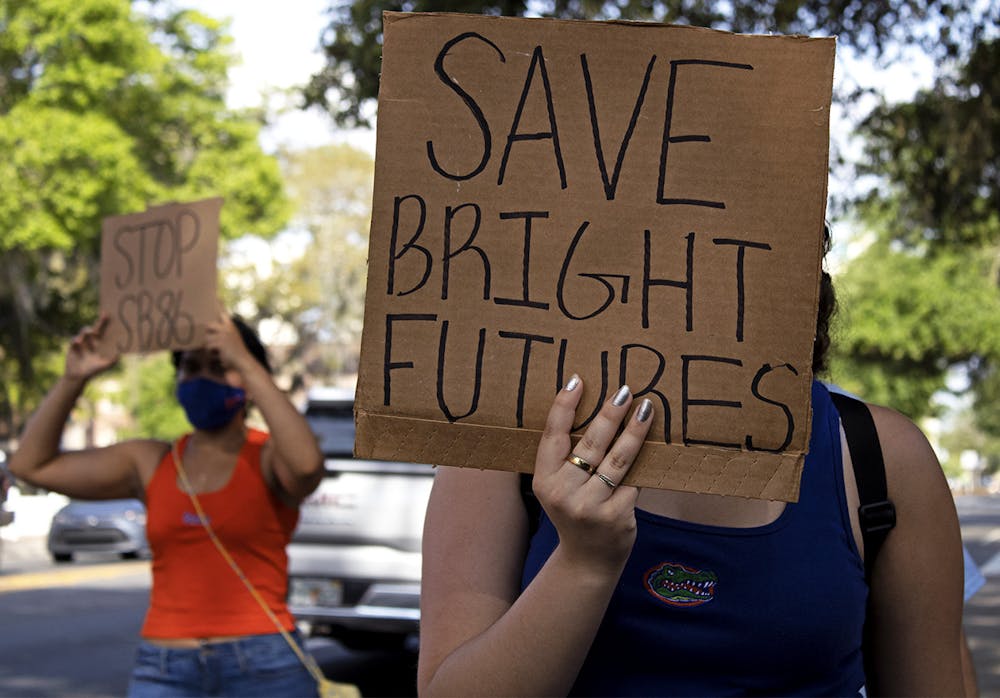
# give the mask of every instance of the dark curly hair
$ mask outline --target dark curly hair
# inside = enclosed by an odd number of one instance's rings
[[[266,369],[268,373],[273,373],[267,354],[266,350],[255,331],[251,328],[239,316],[234,314],[231,318],[238,331],[245,346],[251,355]],[[171,358],[175,370],[179,369],[182,351],[173,351]]]
[[[830,324],[837,307],[836,296],[830,274],[824,269],[821,273],[816,331],[813,349],[812,369],[814,374],[819,374],[827,369],[828,351],[831,345],[830,330]],[[824,225],[823,232],[823,249],[824,259],[832,245],[832,239],[829,225]]]

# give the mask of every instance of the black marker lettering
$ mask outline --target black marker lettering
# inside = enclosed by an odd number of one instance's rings
[[[132,281],[135,271],[133,259],[131,255],[124,245],[122,238],[126,235],[137,231],[133,228],[123,228],[116,231],[112,239],[112,245],[121,255],[124,259],[127,265],[127,273],[123,278],[120,273],[116,273],[114,279],[115,287],[120,290],[124,288]]]
[[[787,425],[786,435],[781,445],[774,449],[754,447],[751,435],[746,436],[745,443],[748,450],[753,451],[763,451],[775,453],[783,452],[791,442],[795,427],[794,416],[787,405],[764,396],[759,392],[759,385],[764,376],[773,371],[781,368],[785,368],[798,377],[798,371],[790,364],[786,363],[773,367],[769,364],[764,364],[754,377],[751,387],[752,395],[762,401],[780,407],[785,416]]]
[[[745,298],[744,271],[745,248],[749,247],[757,249],[772,250],[771,246],[767,244],[748,241],[731,239],[715,238],[712,242],[717,245],[733,245],[738,246],[736,268],[737,294],[737,314],[736,337],[737,342],[744,342],[744,335]]]
[[[176,220],[177,228],[177,278],[181,278],[182,274],[182,264],[183,254],[193,249],[197,243],[200,237],[200,220],[194,212],[189,210],[184,210],[179,213]],[[192,224],[190,228],[191,234],[189,241],[185,244],[184,239],[185,226],[184,223],[185,219],[190,220]]]
[[[637,385],[634,374],[628,374],[628,358],[630,350],[639,349],[647,351],[657,358],[657,367],[644,387],[633,391],[633,398],[637,399],[648,394],[654,395],[659,398],[664,414],[664,443],[671,443],[670,433],[671,419],[671,414],[669,402],[665,395],[656,388],[665,370],[665,358],[662,353],[650,346],[634,343],[622,345],[620,356],[619,385]]]
[[[503,331],[498,331],[499,337],[525,340],[522,356],[522,363],[518,386],[518,390],[516,410],[516,425],[518,428],[523,427],[523,410],[532,343],[537,341],[549,344],[554,343],[554,338],[545,336]]]
[[[386,319],[383,374],[384,390],[384,406],[390,405],[391,393],[391,371],[395,369],[413,367],[413,361],[392,362],[393,323],[397,321],[437,321],[437,315],[433,314],[387,314]]]
[[[432,141],[428,140],[426,146],[429,163],[434,171],[446,178],[459,181],[470,179],[484,170],[491,156],[491,135],[488,122],[476,101],[457,83],[444,71],[444,59],[452,47],[467,39],[478,39],[494,49],[500,58],[500,62],[505,62],[505,57],[496,45],[481,35],[473,32],[466,32],[455,37],[444,44],[435,61],[434,70],[441,81],[461,98],[472,114],[481,131],[483,140],[483,153],[479,164],[471,172],[464,174],[456,174],[447,172],[441,167],[436,158]]]
[[[671,65],[661,152],[657,196],[657,204],[674,205],[678,204],[699,206],[722,209],[726,207],[724,202],[696,199],[674,198],[665,198],[664,194],[669,144],[674,143],[699,142],[711,142],[711,138],[706,134],[675,136],[671,134],[672,120],[678,67],[682,65],[699,65],[746,70],[754,70],[751,65],[708,60],[688,59],[670,61]]]
[[[424,270],[422,278],[415,286],[406,291],[400,291],[397,295],[402,296],[412,293],[422,288],[431,273],[432,265],[432,257],[430,252],[423,246],[416,244],[416,240],[421,236],[426,220],[426,204],[421,196],[414,194],[394,198],[393,219],[389,250],[387,295],[393,295],[395,282],[395,262],[400,259],[410,250],[416,250],[424,255]],[[408,199],[414,199],[419,205],[419,220],[415,232],[408,242],[397,253],[398,232],[401,204]]]
[[[179,263],[178,249],[179,231],[175,229],[169,220],[163,220],[156,226],[154,235],[152,267],[155,278],[161,280],[165,278],[170,274],[171,268]],[[166,255],[162,254],[166,246]]]
[[[531,230],[533,218],[548,218],[548,212],[500,212],[500,220],[508,220],[520,218],[524,219],[523,247],[522,260],[522,297],[518,299],[495,297],[493,302],[499,305],[506,305],[544,309],[548,309],[549,303],[529,300],[529,293]]]
[[[740,444],[693,439],[688,437],[689,410],[690,406],[710,406],[734,408],[741,408],[743,403],[736,401],[691,398],[689,394],[689,382],[690,364],[694,362],[711,362],[742,366],[742,361],[733,358],[713,356],[682,355],[682,441],[685,446],[694,444],[716,446],[730,448],[739,448]]]
[[[560,148],[551,90],[541,46],[536,46],[533,52],[531,61],[517,108],[508,136],[498,175],[498,185],[502,184],[512,144],[516,141],[551,139],[554,153],[559,172],[561,188],[566,189],[567,185],[564,165]],[[528,95],[536,67],[541,75],[546,104],[550,131],[544,132],[518,134],[517,130]]]
[[[644,254],[642,300],[642,326],[645,330],[650,326],[649,315],[649,289],[653,286],[668,286],[686,289],[686,332],[693,332],[693,262],[695,235],[694,231],[685,236],[687,241],[686,256],[686,280],[682,281],[651,278],[651,233],[647,228],[644,232]]]
[[[139,337],[138,349],[141,351],[151,351],[154,347],[153,342],[155,329],[152,314],[154,307],[153,297],[149,291],[145,290],[141,290],[135,296],[137,333]]]
[[[131,293],[119,299],[117,313],[120,322],[125,331],[125,336],[119,339],[117,347],[119,353],[125,353],[130,350],[134,342],[134,338],[130,316],[126,313],[126,306],[132,299]]]
[[[155,300],[155,306],[160,314],[159,322],[156,330],[156,337],[158,344],[158,348],[166,348],[175,342],[180,343],[190,343],[194,337],[194,322],[189,313],[182,312],[183,298],[183,291],[163,290]],[[185,325],[186,332],[181,329],[181,324]]]
[[[569,310],[565,301],[565,287],[569,269],[577,247],[584,233],[589,225],[589,221],[584,221],[578,229],[573,238],[568,249],[562,265],[557,283],[557,299],[558,305],[563,314],[570,319],[581,320],[588,319],[602,313],[615,299],[615,289],[607,279],[620,279],[622,288],[620,301],[624,304],[628,302],[629,276],[620,274],[606,274],[584,273],[577,274],[578,277],[590,278],[596,280],[604,286],[607,294],[602,304],[587,315],[576,315]]]
[[[481,209],[477,204],[467,203],[454,208],[450,206],[446,207],[444,223],[444,252],[442,260],[442,286],[441,299],[445,301],[448,297],[451,260],[460,254],[470,250],[476,252],[482,260],[484,273],[483,299],[487,301],[490,297],[491,275],[491,267],[488,257],[481,248],[472,244],[479,231],[481,220]],[[452,221],[459,211],[468,207],[472,207],[474,214],[474,221],[471,232],[465,243],[452,253],[451,248]]]
[[[453,415],[445,401],[444,392],[445,359],[449,321],[445,320],[442,325],[439,344],[437,382],[437,398],[439,407],[449,422],[455,422],[474,413],[477,409],[481,391],[484,348],[485,344],[486,328],[480,328],[476,358],[475,373],[473,385],[473,394],[470,409],[462,415]]]
[[[590,72],[585,54],[581,54],[580,59],[586,90],[597,160],[601,175],[607,200],[614,200],[621,168],[629,142],[637,123],[647,90],[656,56],[652,56],[647,67],[639,93],[635,103],[631,118],[618,151],[612,175],[608,178],[606,162],[604,158]]]

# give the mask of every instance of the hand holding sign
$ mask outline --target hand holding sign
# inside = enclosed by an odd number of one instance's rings
[[[65,376],[74,380],[85,381],[114,365],[119,357],[117,353],[109,357],[101,354],[99,350],[110,320],[106,314],[102,314],[95,326],[87,326],[81,329],[71,342],[66,359]]]
[[[572,451],[570,434],[583,391],[582,383],[575,374],[557,395],[549,412],[536,457],[533,488],[543,508],[558,531],[561,550],[589,570],[607,570],[617,579],[632,549],[636,537],[635,506],[639,491],[636,487],[619,486],[639,452],[651,424],[652,402],[643,399],[636,410],[630,410],[632,396],[627,386],[623,386],[604,403],[598,416]]]
[[[242,374],[246,368],[255,364],[256,360],[249,352],[237,328],[229,314],[221,306],[217,318],[205,327],[205,347],[212,352],[217,354],[224,368],[236,370]]]

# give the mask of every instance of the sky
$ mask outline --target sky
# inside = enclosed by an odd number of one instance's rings
[[[180,0],[177,4],[199,10],[210,17],[231,19],[230,32],[234,40],[235,51],[242,60],[230,73],[231,83],[226,102],[233,108],[260,106],[264,92],[304,84],[325,63],[318,46],[321,30],[327,25],[325,12],[330,0],[284,0],[280,3],[243,0]],[[319,110],[292,109],[277,118],[275,124],[262,133],[262,145],[267,152],[273,152],[280,146],[303,148],[338,142],[349,142],[374,154],[374,130],[346,130],[337,128],[330,117]]]

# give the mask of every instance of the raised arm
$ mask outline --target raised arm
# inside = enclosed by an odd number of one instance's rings
[[[217,321],[207,326],[206,347],[217,352],[224,366],[235,368],[241,375],[247,393],[261,413],[268,427],[270,438],[262,454],[263,468],[283,495],[293,503],[301,501],[316,488],[323,476],[323,458],[315,436],[303,416],[275,384],[268,372],[247,350],[235,325],[227,314],[221,313]]]
[[[115,363],[117,357],[108,358],[100,355],[96,347],[109,322],[105,315],[94,327],[86,327],[72,340],[67,354],[64,374],[51,389],[28,422],[19,441],[19,448],[11,457],[9,468],[14,475],[34,485],[72,497],[86,499],[143,498],[144,490],[140,473],[140,462],[155,462],[155,451],[163,448],[155,441],[131,441],[104,448],[60,452],[60,444],[64,426],[76,401],[89,380]]]
[[[613,488],[566,459],[571,453],[570,431],[582,388],[576,380],[557,395],[538,448],[533,481],[536,495],[557,529],[560,542],[533,581],[520,593],[520,581],[527,545],[527,521],[519,491],[517,474],[442,467],[436,477],[425,522],[421,609],[421,645],[417,686],[421,695],[565,695],[571,687],[591,645],[635,539],[634,507],[638,489],[624,486]],[[573,452],[588,462],[600,466],[598,472],[617,484],[625,475],[648,432],[651,407],[646,400],[634,416],[628,416],[631,399],[626,388],[605,405]],[[615,434],[624,420],[627,424],[618,439]]]
[[[960,656],[963,577],[962,550],[958,520],[952,496],[938,461],[926,438],[910,420],[891,410],[872,406],[872,412],[882,443],[889,495],[897,509],[897,524],[887,538],[873,569],[872,591],[875,664],[876,676],[869,677],[868,694],[899,696],[960,696],[964,694]]]

